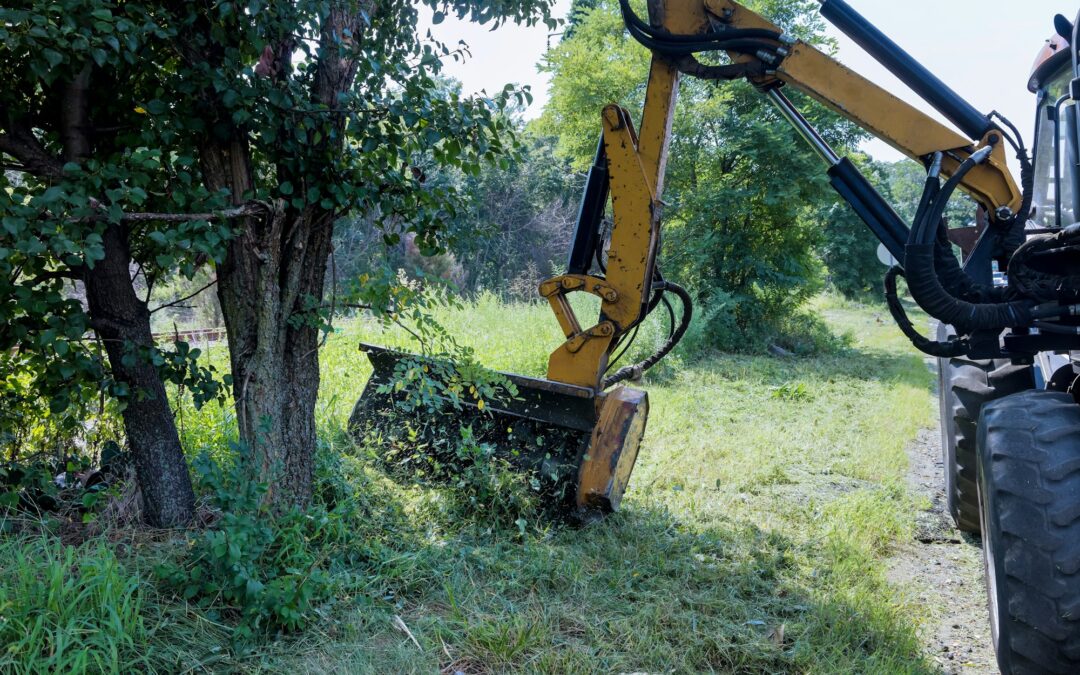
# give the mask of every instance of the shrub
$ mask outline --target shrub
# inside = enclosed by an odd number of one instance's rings
[[[236,622],[234,634],[237,639],[246,640],[272,630],[293,631],[308,625],[314,607],[332,596],[333,585],[328,570],[329,562],[345,548],[350,536],[347,521],[350,515],[348,502],[328,510],[317,504],[280,513],[273,512],[267,499],[268,485],[250,481],[243,463],[248,460],[248,454],[241,452],[231,467],[224,467],[204,453],[193,463],[200,487],[208,493],[221,515],[214,527],[196,535],[188,543],[188,551],[179,562],[167,562],[158,566],[157,573],[179,596],[208,610],[217,610]]]

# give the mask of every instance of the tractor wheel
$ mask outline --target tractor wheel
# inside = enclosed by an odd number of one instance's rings
[[[975,466],[977,421],[981,410],[988,402],[1034,388],[1033,368],[1027,365],[1013,365],[1009,360],[975,360],[963,358],[939,359],[939,370],[941,425],[945,488],[948,509],[958,529],[974,534],[980,533],[979,513]]]
[[[984,408],[979,422],[977,476],[979,485],[986,578],[993,639],[1000,669],[1005,674],[1052,673],[1080,673],[1080,408],[1069,394],[1044,391],[1028,391],[989,403]]]

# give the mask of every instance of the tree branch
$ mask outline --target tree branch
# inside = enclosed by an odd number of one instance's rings
[[[224,220],[242,218],[259,214],[268,211],[270,207],[260,202],[250,202],[240,206],[219,211],[196,213],[168,213],[148,212],[124,213],[121,217],[121,221],[131,223],[154,222],[185,222],[199,220]],[[109,215],[104,213],[72,219],[73,222],[83,222],[109,220]]]
[[[29,280],[29,286],[35,286],[46,281],[59,280],[71,280],[76,281],[81,280],[81,276],[75,272],[71,271],[47,271],[39,274]]]
[[[16,159],[22,166],[22,170],[43,179],[58,179],[62,177],[63,171],[63,163],[43,147],[28,127],[17,126],[13,125],[0,134],[0,152]],[[6,112],[0,107],[0,114]]]
[[[179,305],[197,296],[216,284],[218,280],[214,279],[193,293],[168,303],[162,305],[150,310],[150,314],[153,314],[164,309]]]

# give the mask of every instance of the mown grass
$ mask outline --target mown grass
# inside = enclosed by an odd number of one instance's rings
[[[355,349],[360,340],[408,348],[406,334],[359,319],[342,325],[323,351],[319,423],[326,456],[346,455],[342,466],[370,517],[354,533],[365,552],[365,565],[335,569],[337,591],[307,631],[240,646],[229,644],[227,621],[175,602],[147,583],[141,615],[150,627],[144,651],[151,668],[161,672],[215,670],[247,672],[881,672],[934,672],[914,638],[920,609],[905,605],[883,576],[883,560],[894,543],[912,533],[915,509],[904,483],[905,445],[930,419],[931,375],[880,310],[821,299],[814,306],[835,331],[852,335],[850,349],[811,358],[744,357],[719,354],[677,357],[646,382],[653,405],[646,439],[621,513],[580,530],[531,521],[523,536],[462,519],[441,492],[392,484],[355,455],[341,429],[371,369]],[[559,334],[546,306],[506,306],[489,297],[463,309],[441,311],[437,318],[492,368],[541,375]],[[185,440],[190,449],[221,447],[232,431],[231,412],[211,406],[198,413],[185,410]],[[177,554],[183,542],[150,545],[123,559],[130,571],[145,573],[154,559]],[[659,337],[652,328],[641,337],[638,349],[647,350]]]

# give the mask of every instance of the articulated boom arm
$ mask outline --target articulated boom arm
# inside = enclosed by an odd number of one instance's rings
[[[953,131],[804,42],[787,39],[780,28],[732,0],[648,0],[650,25],[628,14],[628,29],[654,51],[639,134],[627,110],[609,104],[602,112],[602,138],[587,186],[567,274],[544,281],[539,291],[550,303],[567,340],[549,358],[548,379],[602,391],[619,377],[606,379],[609,356],[655,305],[666,286],[654,267],[660,239],[660,214],[668,148],[680,74],[727,79],[746,78],[767,95],[827,162],[832,183],[897,258],[902,258],[908,228],[851,163],[836,154],[782,93],[783,86],[797,88],[882,139],[911,158],[927,164],[936,153],[942,153],[942,174],[950,177],[966,159],[986,147],[993,148],[989,158],[964,175],[960,184],[998,224],[1009,222],[1022,208],[1023,196],[1007,168],[1003,133],[890,42],[891,54],[900,53],[909,72],[906,81],[968,135]],[[609,194],[614,217],[603,278],[588,274],[597,249],[600,223]],[[586,292],[601,298],[599,323],[583,329],[566,298],[573,292]],[[823,0],[823,12],[854,15],[856,27],[871,34],[867,44],[889,42],[841,0]],[[727,50],[732,66],[706,66],[693,59],[694,51]],[[624,379],[641,372],[621,372]]]
[[[1022,194],[1009,171],[1000,132],[986,121],[980,135],[969,139],[945,126],[808,44],[797,40],[788,49],[790,53],[777,64],[773,72],[753,80],[756,85],[767,88],[780,82],[804,92],[881,139],[912,159],[922,162],[939,150],[945,154],[943,174],[949,177],[962,161],[981,148],[992,143],[995,147],[990,159],[970,172],[960,184],[989,214],[998,214],[1001,208],[1009,209],[1009,217],[1020,210]],[[758,28],[782,32],[778,27],[759,15],[731,0],[667,0],[663,9],[665,13],[694,11],[690,7],[702,7],[709,17],[733,29]],[[739,61],[748,58],[741,55],[732,55]]]

